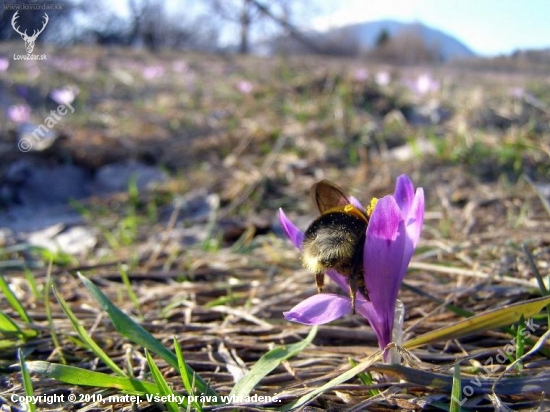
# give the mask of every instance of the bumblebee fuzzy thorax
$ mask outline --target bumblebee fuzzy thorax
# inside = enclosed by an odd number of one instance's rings
[[[322,273],[328,269],[332,268],[338,270],[341,274],[349,275],[356,260],[356,255],[359,249],[363,248],[366,225],[365,221],[351,214],[344,212],[335,212],[322,215],[313,222],[306,231],[304,235],[304,239],[302,261],[304,267],[315,274]]]
[[[327,233],[330,228],[318,228],[318,227],[306,233],[304,240],[304,250],[302,258],[302,265],[308,270],[313,273],[319,273],[337,265],[337,261],[348,260],[353,256],[354,250],[354,245],[355,241],[346,233]]]

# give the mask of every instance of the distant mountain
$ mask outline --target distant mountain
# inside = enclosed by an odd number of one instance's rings
[[[377,41],[384,30],[391,40],[401,38],[409,39],[413,37],[419,38],[426,48],[435,52],[437,60],[442,61],[458,58],[470,58],[476,56],[474,52],[454,37],[420,23],[406,23],[390,20],[383,20],[371,22],[359,23],[340,27],[323,32],[313,31],[302,33],[302,40],[298,40],[294,37],[287,35],[254,44],[253,49],[254,53],[271,55],[279,53],[294,54],[315,53],[352,56],[375,49]]]
[[[390,20],[379,21],[360,23],[345,26],[325,32],[325,35],[333,35],[337,37],[344,33],[356,40],[362,50],[369,50],[374,48],[381,33],[385,30],[391,38],[395,37],[404,32],[413,32],[421,37],[427,46],[433,46],[437,49],[442,60],[445,61],[455,58],[459,58],[476,57],[475,53],[464,44],[455,38],[441,31],[429,27],[421,23],[406,23]]]

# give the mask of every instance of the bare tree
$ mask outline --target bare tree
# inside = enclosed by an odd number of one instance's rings
[[[370,56],[390,63],[403,64],[416,64],[442,61],[439,50],[439,44],[428,44],[422,34],[419,27],[413,26],[402,31],[387,40],[381,44],[374,50],[370,54]]]
[[[281,0],[271,1],[268,5],[259,0],[211,0],[211,5],[212,13],[225,21],[238,26],[239,30],[239,37],[238,52],[242,54],[250,53],[250,44],[251,32],[261,26],[265,26],[269,25],[276,28],[271,34],[287,35],[308,46],[309,49],[317,50],[317,46],[310,39],[303,35],[297,27],[291,21],[293,7],[299,2],[287,0]]]
[[[270,2],[263,0],[210,0],[204,3],[187,0],[179,4],[182,12],[178,12],[174,4],[160,0],[128,0],[129,17],[123,17],[117,13],[110,0],[99,0],[95,2],[85,2],[81,0],[60,0],[54,4],[62,4],[60,10],[48,11],[49,22],[47,28],[35,41],[41,42],[45,40],[60,43],[85,41],[100,44],[141,45],[151,50],[156,50],[161,47],[182,48],[211,51],[219,50],[219,40],[221,31],[233,24],[238,30],[238,51],[243,54],[250,52],[253,39],[264,38],[272,38],[284,34],[300,43],[309,45],[308,49],[316,50],[316,45],[299,31],[291,19],[298,14],[302,19],[312,11],[302,6],[309,0],[274,0]],[[34,30],[41,30],[44,24],[44,13],[24,9],[18,14],[15,27],[22,33],[32,34]],[[3,6],[0,10],[0,40],[21,38],[12,26],[11,22],[15,12]],[[34,0],[6,0],[6,4],[36,4]],[[302,7],[301,14],[294,13]]]
[[[253,22],[256,23],[262,17],[252,0],[235,0],[231,1],[221,0],[212,0],[211,5],[213,14],[230,23],[237,24],[239,27],[239,42],[238,51],[242,54],[247,54],[250,50],[250,28]]]
[[[194,10],[190,14],[187,9],[183,12],[183,6],[179,12],[172,9],[168,12],[162,0],[129,0],[130,18],[130,37],[132,43],[142,45],[152,51],[164,47],[210,51],[217,50],[218,30],[211,18],[206,20],[206,13]]]
[[[159,1],[147,0],[129,0],[129,6],[131,14],[131,31],[130,36],[133,41],[141,43],[150,50],[155,51],[160,45],[163,35],[165,15],[164,10],[163,3]]]

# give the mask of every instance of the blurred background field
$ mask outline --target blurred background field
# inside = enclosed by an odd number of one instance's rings
[[[188,3],[187,12],[169,3],[130,1],[120,16],[104,4],[95,6],[66,2],[61,11],[47,10],[49,22],[32,51],[47,60],[17,60],[13,56],[27,54],[23,42],[11,25],[14,10],[0,10],[0,177],[0,271],[29,314],[36,334],[24,337],[5,334],[0,352],[0,387],[4,404],[11,393],[22,393],[21,378],[14,366],[17,348],[23,348],[26,360],[49,360],[105,372],[105,366],[79,343],[57,300],[50,295],[51,315],[45,314],[44,297],[49,261],[54,285],[88,331],[117,363],[146,376],[142,349],[118,334],[73,275],[78,271],[94,281],[111,300],[169,347],[176,334],[189,365],[222,394],[228,393],[238,376],[270,348],[303,339],[311,328],[286,322],[281,314],[316,291],[313,277],[300,267],[299,254],[282,235],[276,212],[281,207],[304,230],[316,214],[309,198],[309,186],[323,178],[333,180],[363,202],[392,192],[397,175],[405,173],[426,193],[426,214],[422,238],[400,294],[406,308],[405,332],[410,338],[461,319],[448,304],[476,313],[542,295],[533,273],[547,277],[550,259],[550,49],[520,49],[494,56],[480,55],[450,35],[434,38],[433,29],[420,23],[352,26],[320,32],[303,29],[297,16],[313,22],[325,2],[275,2],[272,6],[257,1]],[[353,358],[360,359],[376,350],[376,338],[362,318],[351,316],[321,328],[312,344],[260,382],[257,393],[280,393],[284,402],[292,401]],[[370,400],[359,378],[315,398],[313,407],[340,410],[366,404],[371,410],[437,408],[449,404],[449,390],[421,382],[402,382],[402,391]],[[472,357],[462,363],[463,372],[475,374],[476,367],[511,339],[501,330],[488,330],[473,337],[448,341],[413,350],[422,369],[446,371],[457,358]],[[520,391],[498,394],[500,401],[514,409],[545,410],[547,393]],[[35,392],[74,391],[93,394],[94,388],[35,378]],[[525,366],[522,376],[537,376],[549,368],[546,354],[537,354]],[[30,32],[43,24],[43,11],[20,11],[19,24]],[[497,402],[486,391],[469,398],[472,410],[493,410]],[[183,388],[172,368],[160,359],[159,367],[177,391]],[[19,325],[24,322],[3,297],[0,310]],[[74,110],[56,118],[50,112],[67,103]],[[370,47],[355,34],[375,30]],[[543,316],[538,335],[549,329]],[[117,410],[131,410],[129,405],[116,405]],[[80,27],[71,39],[69,27]],[[379,380],[381,390],[392,385]],[[56,340],[49,326],[53,318]],[[85,25],[82,13],[92,16]],[[74,406],[78,410],[98,405]]]

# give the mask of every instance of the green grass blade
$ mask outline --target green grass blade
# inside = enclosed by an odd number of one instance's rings
[[[128,190],[129,200],[130,206],[132,210],[132,213],[135,214],[135,210],[139,207],[140,200],[139,202],[139,189],[137,183],[137,176],[134,172],[130,178],[128,184]]]
[[[357,374],[357,378],[361,381],[363,385],[368,386],[373,385],[374,381],[371,374],[368,372],[361,372]],[[368,392],[371,397],[379,395],[381,393],[380,390],[375,388],[376,389],[369,389]],[[351,366],[354,367],[358,365],[357,361],[355,359],[349,358],[348,360]]]
[[[0,337],[4,337],[0,341],[0,351],[12,348],[14,349],[21,346],[26,340],[36,337],[38,335],[38,331],[34,329],[28,328],[23,329],[6,314],[0,311]]]
[[[463,320],[456,323],[425,334],[409,340],[403,343],[403,347],[409,349],[427,344],[436,341],[454,339],[492,329],[496,329],[511,324],[516,323],[522,315],[526,318],[530,318],[542,310],[546,305],[550,304],[550,297],[545,297],[539,298],[506,306],[488,311],[483,313]]]
[[[25,394],[28,396],[32,396],[34,393],[33,387],[30,375],[20,347],[17,352],[19,361]],[[33,402],[28,402],[27,405],[31,412],[36,412],[36,406]]]
[[[527,258],[527,261],[534,275],[542,295],[544,296],[548,296],[549,292],[543,280],[539,270],[531,253],[528,248],[527,244],[523,242],[522,248]]]
[[[30,372],[37,373],[43,377],[55,379],[62,382],[82,386],[93,386],[103,388],[112,388],[134,394],[144,394],[149,393],[154,394],[159,391],[157,385],[149,382],[141,381],[137,379],[125,377],[118,377],[98,372],[71,366],[51,363],[43,361],[34,361],[26,363]]]
[[[121,334],[132,341],[149,350],[156,353],[169,363],[173,367],[177,368],[177,360],[173,353],[165,347],[147,331],[119,309],[107,298],[95,284],[83,276],[79,274],[79,278],[84,284],[92,296],[99,304],[103,310],[107,312],[116,330]]]
[[[4,277],[0,274],[0,290],[8,302],[11,306],[18,314],[24,322],[30,324],[32,322],[26,311],[23,306],[19,300],[15,295],[9,286]]]
[[[36,299],[39,299],[40,295],[40,291],[36,281],[36,279],[34,275],[29,269],[25,267],[23,271],[26,279],[31,288],[33,295]]]
[[[164,378],[161,372],[150,355],[149,351],[146,350],[146,358],[152,375],[159,389],[159,395],[162,397],[167,397],[168,398],[175,395]],[[172,412],[178,412],[179,410],[178,404],[172,401],[167,401],[163,404]],[[186,402],[183,402],[185,407]],[[182,400],[186,398],[183,396]]]
[[[191,395],[193,394],[193,388],[191,384],[192,380],[192,375],[190,380],[190,377],[188,373],[188,369],[184,366],[186,365],[181,348],[178,341],[174,336],[174,346],[178,363],[178,367],[183,384],[188,394]]]
[[[513,368],[516,368],[518,364],[523,364],[525,360],[530,356],[542,349],[546,342],[550,337],[550,328],[541,336],[531,350],[523,355],[507,366],[504,372],[502,372],[494,383],[492,387],[492,392],[495,393],[495,388],[498,382],[502,379],[505,374]],[[548,376],[544,376],[543,372],[536,377],[541,377],[546,380],[544,382],[546,385],[545,392],[549,393],[550,389],[550,385],[548,383],[550,381]]]
[[[55,288],[53,289],[54,294],[60,304],[62,309],[69,319],[73,327],[82,341],[87,347],[90,350],[100,359],[104,362],[107,367],[108,367],[119,376],[126,376],[125,372],[117,366],[115,362],[97,345],[81,324],[67,304],[65,300],[60,296]]]
[[[56,349],[56,353],[58,353],[62,363],[66,363],[63,351],[56,333],[54,325],[53,318],[51,313],[50,298],[50,290],[53,284],[51,275],[53,266],[53,260],[49,261],[45,285],[43,290],[44,294],[44,309],[48,323],[53,344]]]
[[[23,332],[19,326],[6,314],[0,311],[0,334],[7,336],[22,336]]]
[[[175,336],[174,338],[174,346],[178,362],[179,371],[184,387],[186,390],[188,395],[195,395],[195,376],[188,373],[189,369],[186,365],[180,345]],[[202,405],[193,399],[190,405],[192,406],[192,410],[199,411],[199,412],[203,410]]]
[[[451,394],[451,401],[449,409],[450,412],[461,412],[462,390],[460,368],[460,364],[456,363],[454,367],[453,374],[453,380]]]
[[[164,346],[147,331],[114,305],[93,282],[78,273],[78,276],[92,296],[109,316],[115,328],[119,333],[135,343],[157,354],[174,368],[178,369],[178,364],[176,356]],[[216,392],[208,386],[204,380],[196,373],[196,381],[197,389],[202,393],[209,396],[219,396]],[[193,374],[194,372],[187,364],[188,374]]]
[[[242,398],[248,396],[253,389],[261,380],[278,366],[285,360],[299,353],[311,343],[317,332],[318,328],[314,326],[305,339],[296,343],[272,349],[262,356],[246,375],[241,378],[235,385],[229,395]]]
[[[136,311],[138,312],[140,319],[143,319],[143,314],[140,308],[139,302],[137,297],[132,288],[131,285],[127,272],[122,266],[123,265],[119,265],[119,272],[121,275],[122,280],[126,288],[129,298],[133,305]]]

